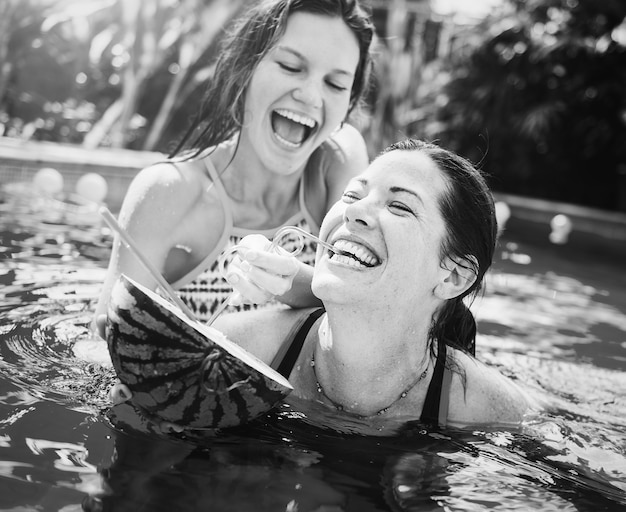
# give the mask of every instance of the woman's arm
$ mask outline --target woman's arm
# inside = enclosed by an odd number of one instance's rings
[[[135,177],[126,194],[118,219],[119,224],[126,232],[142,254],[164,277],[168,282],[172,282],[188,269],[189,262],[183,257],[173,264],[170,255],[173,248],[180,246],[190,246],[197,237],[198,222],[193,222],[194,211],[199,203],[203,189],[192,171],[181,172],[178,167],[168,163],[162,163],[144,169]],[[152,290],[158,285],[150,273],[116,235],[113,245],[108,268],[95,312],[95,317],[106,313],[111,291],[119,276],[123,273]],[[209,241],[213,238],[209,232],[205,239]]]
[[[281,309],[279,310],[255,310],[243,312],[236,312],[224,314],[217,318],[213,326],[226,335],[226,337],[269,365],[298,320],[309,313],[311,309]]]
[[[529,414],[537,412],[542,407],[526,391],[496,369],[488,366],[468,355],[458,351],[454,351],[456,361],[463,373],[454,373],[450,395],[449,421],[453,424],[465,425],[519,426]]]

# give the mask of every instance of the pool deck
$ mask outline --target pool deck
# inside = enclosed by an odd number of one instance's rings
[[[87,149],[79,146],[45,142],[36,142],[0,137],[0,185],[17,182],[30,182],[37,171],[45,167],[51,167],[60,171],[64,177],[65,193],[72,193],[79,178],[84,174],[93,172],[101,175],[107,181],[108,189],[105,201],[112,211],[118,210],[129,184],[140,169],[163,159],[163,153],[116,149]],[[506,203],[511,213],[505,229],[515,234],[538,242],[547,241],[551,232],[550,222],[557,215],[565,215],[571,221],[572,231],[568,239],[568,245],[592,247],[599,251],[610,250],[626,256],[626,213],[601,210],[564,203],[495,192],[495,200]]]

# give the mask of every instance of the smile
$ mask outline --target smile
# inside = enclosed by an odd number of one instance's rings
[[[293,148],[299,148],[311,136],[317,126],[317,122],[313,119],[307,116],[285,109],[277,109],[272,112],[271,121],[273,131],[279,140],[284,144]]]
[[[380,265],[381,262],[379,257],[369,249],[362,245],[355,242],[342,239],[338,239],[333,245],[334,249],[338,252],[331,252],[328,258],[334,261],[356,267],[366,267],[370,268]]]

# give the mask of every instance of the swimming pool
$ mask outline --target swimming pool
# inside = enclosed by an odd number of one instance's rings
[[[110,409],[106,392],[113,378],[111,370],[88,357],[92,337],[88,328],[110,249],[110,235],[97,219],[78,216],[69,218],[30,204],[16,204],[6,199],[0,203],[0,437],[0,510],[223,511],[341,511],[534,510],[585,511],[626,509],[626,280],[621,262],[597,254],[592,261],[568,250],[568,245],[533,244],[504,233],[485,297],[475,304],[479,333],[476,355],[557,405],[517,433],[504,430],[431,430],[414,423],[393,436],[363,435],[351,421],[316,408],[286,404],[252,424],[191,439],[165,438],[149,433],[149,425],[141,423],[126,404]]]

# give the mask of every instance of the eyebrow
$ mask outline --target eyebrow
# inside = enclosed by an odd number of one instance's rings
[[[305,56],[296,50],[287,46],[277,45],[274,50],[279,50],[284,51],[290,53],[295,56],[304,61],[309,60]],[[354,77],[354,73],[344,69],[339,68],[335,68],[331,72],[344,75],[350,78]]]
[[[392,193],[406,193],[416,198],[419,202],[423,204],[423,200],[419,194],[413,190],[402,187],[397,186],[393,186],[388,189]],[[365,187],[368,183],[368,180],[364,178],[358,178],[353,181],[355,181]]]
[[[424,203],[420,195],[414,191],[403,187],[399,187],[395,186],[390,188],[391,193],[406,193],[414,197],[419,203],[423,205]]]

